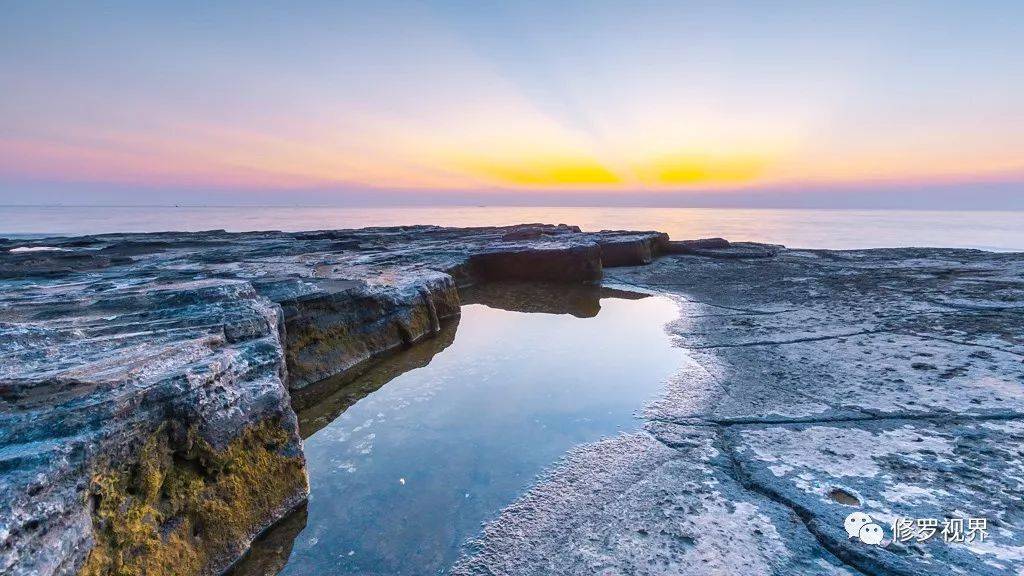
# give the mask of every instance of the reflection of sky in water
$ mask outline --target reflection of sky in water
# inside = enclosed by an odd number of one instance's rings
[[[661,384],[680,363],[680,350],[672,348],[662,326],[676,315],[674,303],[661,297],[638,300],[603,299],[597,317],[582,319],[568,315],[530,314],[466,305],[453,343],[424,367],[407,372],[361,400],[305,441],[312,486],[306,527],[297,538],[284,574],[433,574],[452,564],[462,543],[528,487],[536,475],[574,445],[637,426],[634,413],[661,388]]]

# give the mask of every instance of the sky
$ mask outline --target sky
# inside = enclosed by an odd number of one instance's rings
[[[973,208],[1024,208],[1024,2],[877,2],[459,1],[429,2],[63,2],[0,0],[0,204],[204,204],[558,204]]]

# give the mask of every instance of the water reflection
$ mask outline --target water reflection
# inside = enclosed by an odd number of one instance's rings
[[[352,382],[323,383],[314,395],[317,401],[299,412],[310,473],[311,493],[304,527],[286,523],[262,537],[234,575],[295,574],[438,574],[448,568],[457,557],[463,542],[531,485],[534,477],[571,447],[636,426],[634,412],[660,389],[662,381],[679,365],[681,352],[671,346],[662,326],[677,314],[671,300],[600,288],[507,284],[466,291],[459,325],[449,324],[438,336],[382,361]],[[281,543],[292,538],[291,548]]]
[[[228,574],[244,574],[250,576],[273,576],[277,574],[283,569],[289,558],[296,538],[306,526],[308,513],[306,504],[302,506],[284,518],[259,538],[246,555]]]
[[[454,341],[459,319],[455,318],[443,322],[440,330],[436,335],[375,363],[355,379],[342,377],[328,378],[293,394],[293,404],[297,411],[299,419],[300,433],[303,439],[307,439],[335,419],[351,406],[363,398],[404,373],[428,365],[434,356],[446,348]]]
[[[647,297],[645,294],[592,285],[561,285],[557,286],[533,282],[495,282],[476,286],[472,286],[461,293],[463,304],[481,304],[491,308],[527,313],[568,314],[580,318],[590,318],[596,316],[600,309],[600,298],[617,298],[635,300]]]

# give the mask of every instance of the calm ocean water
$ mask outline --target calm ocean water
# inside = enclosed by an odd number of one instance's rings
[[[675,239],[720,236],[733,240],[746,240],[782,244],[792,247],[840,249],[911,246],[958,247],[1005,251],[1024,251],[1024,212],[770,209],[538,207],[339,208],[335,207],[28,207],[0,206],[0,236],[41,235],[78,235],[110,232],[225,229],[232,231],[269,230],[297,231],[302,230],[421,224],[452,226],[482,226],[534,222],[575,224],[586,230],[615,229],[660,230],[668,233]]]

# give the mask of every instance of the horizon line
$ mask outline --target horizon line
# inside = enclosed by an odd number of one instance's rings
[[[379,209],[451,209],[474,208],[482,209],[503,208],[564,208],[569,209],[592,208],[677,209],[708,210],[795,210],[818,211],[876,211],[899,212],[955,212],[959,211],[982,212],[1024,212],[1024,207],[993,208],[989,207],[967,208],[954,206],[918,208],[914,207],[859,206],[796,206],[688,205],[620,204],[551,204],[547,203],[525,204],[464,204],[454,203],[420,204],[385,203],[377,204],[315,204],[311,203],[279,204],[249,204],[245,203],[231,204],[199,204],[187,203],[165,204],[90,203],[86,204],[44,203],[25,204],[21,203],[0,203],[0,208],[277,208]]]

